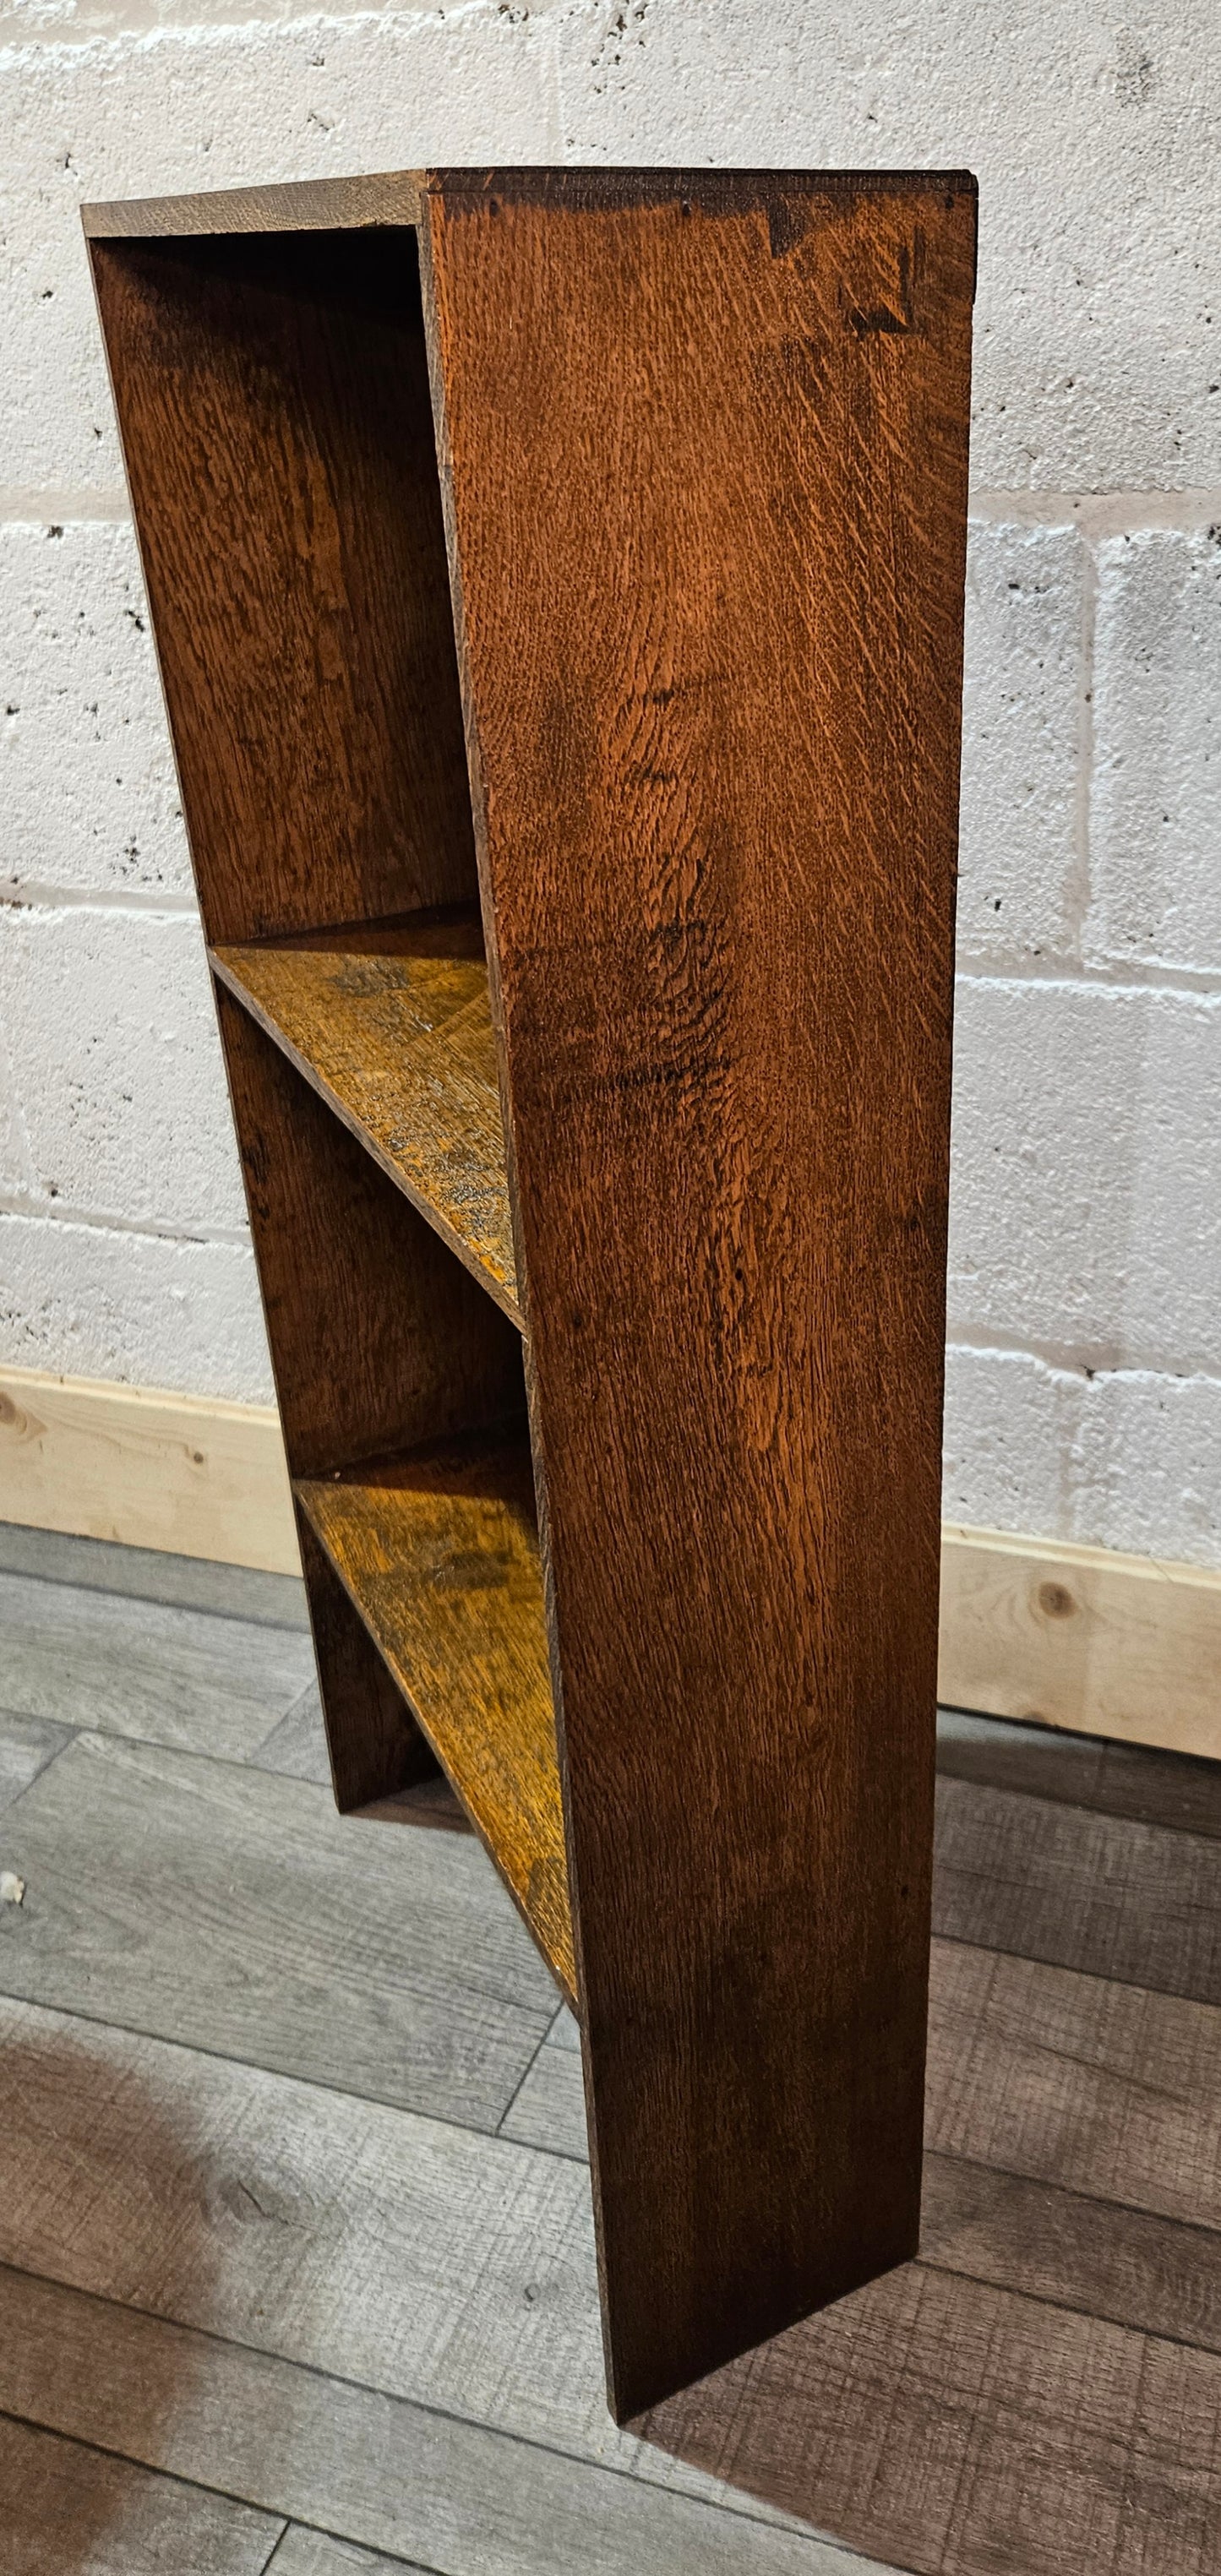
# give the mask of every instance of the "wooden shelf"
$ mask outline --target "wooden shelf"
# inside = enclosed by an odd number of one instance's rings
[[[298,1479],[293,1487],[299,1503],[507,1883],[567,1997],[576,1996],[560,1787],[529,1443],[522,1436],[469,1439],[348,1471],[333,1479]]]
[[[486,963],[477,908],[462,905],[404,921],[351,926],[212,950],[214,970],[520,1328],[505,1156]]]

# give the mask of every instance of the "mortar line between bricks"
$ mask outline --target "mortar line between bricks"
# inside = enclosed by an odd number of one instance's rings
[[[1074,784],[1073,857],[1064,891],[1067,936],[1078,966],[1083,961],[1093,889],[1093,860],[1091,835],[1095,750],[1094,702],[1098,584],[1097,552],[1092,544],[1084,547],[1078,656],[1076,772]]]
[[[1221,1354],[1191,1357],[1143,1352],[1137,1347],[1102,1340],[1070,1344],[1007,1333],[1001,1328],[965,1320],[947,1325],[946,1355],[983,1359],[996,1358],[1028,1358],[1057,1373],[1090,1379],[1155,1378],[1171,1383],[1221,1385]]]
[[[983,523],[1017,524],[1035,529],[1071,526],[1094,539],[1161,528],[1192,531],[1221,515],[1221,487],[1203,486],[1169,490],[1118,488],[1089,492],[974,489],[969,493],[968,514]]]
[[[1201,969],[1124,960],[1098,965],[1066,958],[1034,958],[1007,963],[976,957],[959,957],[956,968],[957,984],[1059,987],[1071,991],[1103,991],[1116,995],[1133,996],[1159,992],[1173,998],[1188,998],[1207,1003],[1221,999],[1221,966]]]
[[[1074,526],[1094,537],[1160,528],[1192,529],[1221,514],[1221,487],[1200,486],[1167,491],[1124,487],[1084,492],[989,488],[972,489],[969,498],[969,515],[982,522],[1014,523],[1036,528]],[[131,513],[125,488],[0,486],[0,523],[41,526],[63,522],[112,524],[129,522]]]
[[[130,507],[125,489],[108,490],[76,489],[69,487],[0,487],[0,522],[42,528],[63,523],[124,523],[130,521]]]
[[[200,1230],[151,1217],[135,1219],[119,1214],[81,1208],[58,1197],[53,1200],[0,1185],[0,1215],[84,1228],[101,1233],[118,1234],[199,1247],[212,1245],[249,1251],[250,1239],[248,1229],[219,1227]]]
[[[134,887],[77,888],[38,881],[9,880],[0,885],[0,909],[12,911],[38,910],[48,912],[89,910],[198,919],[198,902],[193,892]]]

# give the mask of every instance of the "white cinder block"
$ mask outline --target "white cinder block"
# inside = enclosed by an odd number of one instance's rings
[[[973,0],[899,13],[884,0],[749,0],[732,8],[691,5],[693,0],[573,0],[557,21],[566,158],[778,166],[971,167],[980,179],[981,229],[973,470],[979,486],[1080,490],[1221,484],[1221,300],[1213,293],[1221,262],[1221,195],[1215,184],[1221,77],[1213,0],[1167,0],[1131,25],[1078,0],[1028,0],[1019,10]]]
[[[1140,961],[1221,973],[1221,526],[1192,533],[1153,529],[1100,547],[1094,709],[1096,760],[1091,809],[1092,902],[1087,926],[1086,953],[1097,961]]]
[[[1066,954],[1074,944],[1077,871],[1077,810],[1085,548],[1073,529],[1035,529],[975,521],[969,535],[966,607],[958,949],[960,961],[1002,965]]]
[[[947,1356],[943,1509],[945,1520],[1204,1565],[1221,1564],[1221,1375],[1174,1376],[1150,1371],[1061,1369],[1026,1354],[950,1346]]]
[[[200,1233],[244,1226],[245,1214],[200,930],[191,917],[81,908],[70,910],[10,910],[0,917],[0,1011],[16,1069],[17,1096],[27,1131],[37,1187],[70,1209]]]
[[[1060,983],[989,982],[965,978],[958,990],[949,1305],[952,1338],[979,1344],[998,1338],[1033,1345],[1056,1357],[1188,1368],[1211,1367],[1221,1359],[1217,1282],[1221,1272],[1221,998]]]
[[[0,649],[4,714],[0,719],[0,886],[190,891],[190,870],[133,531],[129,525],[77,522],[51,528],[16,524],[0,527]]]
[[[10,1056],[3,1032],[0,1028],[0,1189],[9,1195],[28,1193],[32,1183],[32,1174],[24,1126],[18,1109]]]
[[[1088,1386],[1074,1442],[1073,1477],[1075,1491],[1072,1536],[1083,1542],[1208,1566],[1221,1565],[1221,1374],[1176,1377],[1143,1372],[1100,1372]]]
[[[241,1245],[186,1241],[70,1223],[53,1218],[0,1213],[0,1359],[8,1365],[258,1403],[274,1401],[253,1258]]]
[[[951,1346],[946,1357],[943,1517],[951,1523],[1068,1538],[1073,1535],[1072,1458],[1087,1387],[1083,1375],[1053,1368],[1028,1354]]]
[[[0,480],[11,486],[112,488],[122,474],[78,210],[81,201],[400,168],[435,162],[545,161],[559,157],[549,41],[527,11],[483,0],[460,6],[200,28],[195,25],[86,43],[17,45],[0,54],[0,118],[9,204],[4,225],[5,366],[0,381]]]

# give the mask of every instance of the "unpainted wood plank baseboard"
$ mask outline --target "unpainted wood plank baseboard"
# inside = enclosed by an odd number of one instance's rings
[[[300,1561],[278,1414],[275,1409],[35,1372],[0,1370],[0,1520],[298,1576]]]
[[[939,1697],[944,1705],[1221,1759],[1221,1571],[1037,1538],[947,1525],[943,1527]]]
[[[1221,1572],[1030,1536],[945,1525],[943,1536],[939,1694],[951,1706],[1221,1759]],[[0,1369],[0,1519],[276,1572],[298,1573],[300,1563],[276,1409],[31,1372]]]

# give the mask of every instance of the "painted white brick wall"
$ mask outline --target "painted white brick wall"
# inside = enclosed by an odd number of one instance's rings
[[[1126,32],[1078,0],[948,0],[899,13],[873,0],[490,0],[299,14],[294,0],[19,0],[0,20],[0,279],[7,325],[0,399],[0,1256],[0,1355],[15,1363],[258,1399],[270,1384],[175,796],[77,216],[80,199],[445,161],[585,159],[902,166],[966,162],[980,175],[981,240],[969,591],[946,1481],[947,1517],[1221,1564],[1221,829],[1221,200],[1216,189],[1221,83],[1214,0],[1156,0]]]

